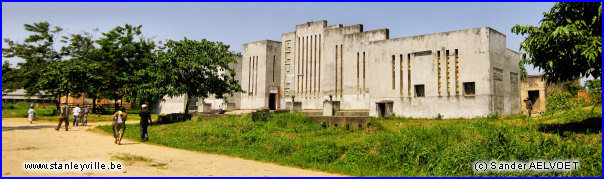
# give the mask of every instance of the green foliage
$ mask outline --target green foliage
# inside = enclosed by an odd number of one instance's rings
[[[30,108],[30,102],[4,103],[3,101],[2,106],[3,108],[2,112],[2,116],[3,118],[16,117],[27,117],[29,113],[27,113]],[[40,117],[45,116],[49,116],[53,115],[54,106],[47,106],[39,105],[34,108],[36,116]]]
[[[16,57],[23,59],[25,62],[16,64],[19,70],[9,70],[6,82],[4,77],[5,73],[3,72],[3,91],[7,90],[11,91],[17,89],[24,88],[28,96],[34,95],[42,91],[46,91],[51,94],[58,95],[63,91],[59,90],[53,90],[55,86],[48,86],[44,85],[42,80],[53,76],[45,76],[53,71],[57,71],[53,65],[59,62],[62,58],[61,54],[54,50],[55,36],[56,35],[63,30],[57,26],[52,27],[48,22],[39,22],[32,24],[24,24],[25,30],[31,33],[23,42],[16,42],[9,39],[4,40],[8,47],[2,49],[3,57],[11,58]],[[5,67],[3,63],[3,70]]]
[[[588,92],[590,97],[590,101],[589,101],[591,105],[601,104],[601,95],[602,91],[601,80],[599,79],[594,79],[592,80],[587,80],[585,84],[585,88],[586,88]]]
[[[580,84],[578,79],[574,80],[562,82],[563,89],[567,92],[574,96],[577,95],[578,91],[583,90],[585,90]]]
[[[3,93],[7,93],[15,91],[18,89],[22,88],[24,86],[22,78],[22,70],[17,68],[11,68],[11,63],[10,65],[9,61],[5,61],[2,65],[2,91]]]
[[[134,78],[140,70],[144,70],[153,63],[155,43],[142,35],[142,25],[137,26],[133,26],[129,24],[122,26],[118,26],[106,33],[102,33],[102,37],[95,41],[100,47],[100,53],[102,53],[102,65],[104,66],[103,83],[100,87],[101,97],[112,99],[121,99],[124,95],[132,97],[137,95],[137,88],[133,87],[127,88],[131,86],[138,86],[132,84],[139,84],[146,80],[140,77]],[[132,98],[127,98],[127,100],[132,100]]]
[[[601,177],[601,132],[595,129],[601,125],[591,123],[599,121],[592,119],[601,117],[601,112],[591,115],[583,109],[577,109],[576,113],[549,116],[543,120],[523,119],[522,115],[506,116],[498,120],[489,120],[485,118],[440,120],[430,119],[410,119],[404,118],[382,119],[374,118],[369,123],[369,127],[362,130],[351,131],[340,128],[329,129],[314,123],[308,117],[301,114],[275,114],[267,121],[252,122],[249,116],[232,116],[208,120],[189,121],[165,125],[153,125],[148,129],[153,143],[191,150],[222,154],[249,159],[358,176],[592,176]],[[558,172],[543,172],[473,173],[471,165],[473,161],[490,159],[527,161],[532,160],[579,159],[582,167],[577,171],[568,173]],[[125,137],[131,139],[139,139],[138,130],[127,130]],[[404,125],[419,123],[415,126],[400,128],[391,128],[393,124]],[[106,133],[111,133],[111,126],[100,126]],[[567,126],[587,126],[579,130],[572,130]],[[126,129],[138,129],[137,124],[130,124]]]
[[[585,106],[588,103],[585,103],[585,99],[579,98],[580,99],[575,99],[575,97],[569,92],[555,89],[553,90],[548,92],[547,97],[547,102],[546,107],[547,113],[553,113],[559,111],[575,109],[576,108]]]
[[[529,63],[543,70],[548,77],[548,83],[563,81],[568,81],[578,77],[586,77],[590,75],[595,78],[601,77],[601,56],[602,52],[601,23],[601,2],[562,2],[555,4],[553,8],[548,12],[544,12],[544,17],[540,22],[540,26],[536,27],[531,25],[525,26],[517,25],[512,28],[512,32],[517,34],[526,35],[526,38],[519,49],[527,52],[523,54],[523,63]]]
[[[527,75],[527,72],[525,67],[524,66],[525,62],[521,60],[518,65],[520,70],[520,76],[521,80],[525,80]]]
[[[487,119],[500,119],[501,116],[500,116],[499,112],[495,112],[494,114],[491,114],[487,116]]]
[[[222,98],[226,95],[232,96],[237,92],[243,92],[238,82],[235,78],[235,70],[229,65],[233,63],[237,63],[233,53],[229,49],[230,46],[219,42],[214,42],[203,39],[200,41],[186,39],[178,41],[169,40],[161,46],[160,50],[156,52],[157,58],[157,65],[156,82],[151,82],[159,84],[165,89],[162,92],[171,97],[178,96],[186,94],[188,98],[197,97],[207,98],[210,95],[214,95],[218,98]],[[188,108],[188,103],[185,107]]]

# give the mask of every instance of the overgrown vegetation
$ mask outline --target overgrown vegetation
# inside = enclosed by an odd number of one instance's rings
[[[190,121],[165,125],[152,125],[149,129],[151,143],[198,151],[222,154],[238,157],[357,176],[601,176],[601,107],[593,113],[589,113],[590,108],[578,108],[538,118],[527,118],[523,115],[501,116],[487,118],[465,119],[419,119],[401,118],[373,119],[367,128],[355,131],[346,130],[342,128],[330,129],[314,123],[308,117],[301,114],[274,114],[266,121],[253,122],[250,116],[233,116],[209,120]],[[473,173],[471,165],[475,160],[501,160],[576,159],[581,162],[581,170],[569,173],[550,172],[498,173]],[[134,140],[139,140],[138,125],[133,124],[128,126],[125,137]],[[108,125],[98,127],[110,134],[111,130]]]
[[[19,102],[15,103],[2,103],[3,108],[2,111],[2,118],[20,117],[24,117],[24,118],[28,116],[27,112],[31,103],[27,102]],[[58,121],[59,116],[53,115],[53,111],[55,110],[55,105],[38,105],[34,108],[37,116],[40,120],[47,121]],[[88,122],[108,121],[112,120],[113,111],[109,109],[109,112],[105,114],[100,115],[94,114],[89,114],[88,118]],[[130,109],[125,111],[128,113],[128,120],[141,120],[137,113],[140,113],[140,109]],[[152,119],[155,120],[157,119],[157,114],[152,114]],[[70,122],[73,122],[73,117],[71,114],[69,117]]]
[[[4,118],[17,117],[27,117],[28,115],[27,111],[30,109],[30,104],[32,103],[26,102],[19,102],[15,103],[2,103],[2,117]],[[36,114],[39,117],[45,116],[49,116],[53,115],[53,110],[54,112],[55,107],[50,105],[46,106],[47,105],[39,105],[34,107]]]

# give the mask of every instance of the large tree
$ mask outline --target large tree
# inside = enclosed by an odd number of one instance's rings
[[[103,78],[103,82],[101,87],[101,96],[107,98],[117,100],[122,98],[125,94],[125,88],[132,83],[130,75],[135,72],[146,68],[150,63],[153,56],[153,51],[155,47],[154,42],[144,37],[141,30],[142,25],[134,26],[127,24],[123,27],[119,26],[105,33],[102,33],[103,37],[96,41],[96,42],[100,47],[103,59],[102,64],[105,68]],[[136,94],[128,94],[132,96]],[[117,103],[115,107],[117,109]]]
[[[520,51],[525,51],[522,56],[523,58],[522,63],[532,64],[536,67],[542,69],[547,76],[548,83],[573,80],[574,78],[591,76],[595,78],[600,78],[601,74],[601,56],[602,52],[601,47],[601,2],[595,2],[585,3],[581,2],[564,2],[560,3],[556,3],[552,9],[548,12],[543,13],[544,16],[538,27],[530,25],[525,26],[517,25],[511,29],[513,33],[525,35],[526,39],[521,44]]]
[[[157,79],[157,84],[161,84],[160,88],[164,87],[165,93],[171,97],[183,95],[187,96],[185,108],[185,114],[188,114],[189,100],[194,97],[200,97],[205,98],[210,95],[214,95],[218,98],[222,98],[227,94],[231,96],[237,92],[243,92],[238,82],[235,78],[235,71],[228,65],[232,63],[237,63],[235,58],[233,52],[229,51],[230,46],[219,42],[214,42],[203,39],[200,41],[186,39],[178,41],[168,40],[157,53],[157,69],[165,70]]]
[[[19,69],[19,73],[13,73],[11,77],[19,80],[13,80],[3,81],[3,88],[3,92],[7,87],[9,91],[23,88],[28,96],[30,96],[44,92],[53,96],[58,100],[60,100],[60,95],[64,95],[60,91],[55,89],[55,86],[48,86],[43,84],[46,79],[54,77],[45,75],[58,70],[53,66],[57,63],[60,63],[62,57],[60,53],[54,49],[55,41],[55,36],[59,34],[63,29],[57,26],[52,26],[47,22],[37,22],[32,24],[24,24],[25,30],[31,33],[23,42],[18,42],[8,39],[3,39],[10,47],[2,49],[3,56],[9,58],[17,57],[22,59],[25,61],[16,64]],[[9,83],[5,86],[4,83]]]
[[[87,98],[93,98],[93,106],[96,106],[96,100],[101,92],[101,88],[106,68],[103,65],[103,57],[104,53],[98,48],[95,46],[94,37],[89,32],[84,32],[80,34],[71,34],[68,36],[63,36],[62,42],[67,43],[67,45],[62,47],[61,52],[64,56],[69,56],[69,70],[65,71],[72,73],[70,77],[77,77],[75,78],[64,78],[67,79],[73,79],[72,85],[77,85],[77,91],[72,91],[78,93],[85,93]]]

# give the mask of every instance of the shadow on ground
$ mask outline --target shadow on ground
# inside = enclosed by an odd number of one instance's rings
[[[557,134],[563,137],[567,137],[567,135],[571,133],[588,134],[592,134],[601,132],[602,128],[602,119],[599,117],[591,117],[581,121],[562,124],[543,124],[538,127],[540,131],[549,133],[553,134]]]
[[[58,126],[54,125],[36,125],[32,126],[22,126],[8,127],[2,126],[2,130],[4,133],[4,131],[21,130],[31,130],[40,129],[51,128],[55,128]]]

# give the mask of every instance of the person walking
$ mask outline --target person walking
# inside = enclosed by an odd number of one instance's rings
[[[125,111],[124,113],[125,109],[126,108],[122,107],[113,115],[113,130],[115,141],[116,144],[121,145],[121,141],[125,132],[126,125],[125,124],[127,118],[127,114]]]
[[[150,113],[147,108],[147,105],[145,104],[142,105],[142,110],[139,114],[140,118],[140,128],[141,142],[145,142],[149,140],[147,129],[148,129],[148,125],[152,122],[151,120]]]
[[[30,106],[30,109],[28,111],[28,119],[30,123],[31,125],[33,120],[34,120],[35,114],[34,106],[33,102]]]
[[[526,108],[527,110],[528,116],[531,117],[532,106],[533,106],[532,100],[528,99],[530,98],[528,96],[527,98],[523,100],[526,104]]]
[[[72,112],[74,117],[74,121],[72,126],[78,126],[79,120],[80,111],[81,109],[79,107],[79,103],[78,105],[77,103],[75,108],[73,108]]]
[[[89,110],[88,105],[84,105],[84,109],[83,107],[81,114],[80,115],[81,122],[83,127],[84,126],[87,126],[87,118],[90,111]]]
[[[69,121],[68,123],[69,110],[68,110],[69,108],[65,102],[64,102],[62,106],[60,108],[60,112],[59,123],[56,129],[54,130],[59,130],[64,120],[65,123],[65,131],[68,131],[68,127]]]

